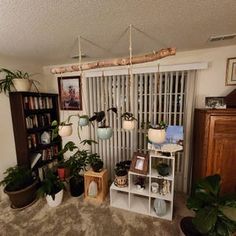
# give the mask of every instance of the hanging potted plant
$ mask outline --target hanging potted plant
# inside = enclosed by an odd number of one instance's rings
[[[116,164],[114,171],[115,171],[115,177],[114,184],[118,187],[124,187],[128,186],[128,170],[130,169],[131,161],[129,160],[125,160],[127,161],[122,161]]]
[[[94,172],[101,172],[103,168],[103,164],[104,164],[100,157],[97,153],[93,153],[95,154],[90,154],[88,157],[88,163],[89,163],[91,167]]]
[[[79,117],[78,126],[83,127],[83,126],[87,126],[89,123],[89,119],[88,115],[79,115]]]
[[[30,91],[31,86],[33,85],[38,92],[38,89],[36,85],[36,83],[40,83],[38,81],[30,79],[31,75],[29,73],[18,70],[14,72],[4,68],[0,68],[0,73],[4,73],[5,74],[5,78],[4,79],[0,79],[0,94],[2,91],[6,94],[12,91],[12,87],[13,87],[17,90],[15,91]]]
[[[113,130],[110,126],[106,124],[106,115],[104,111],[99,111],[101,112],[95,112],[95,115],[90,118],[89,121],[94,121],[96,120],[99,124],[97,130],[97,135],[100,139],[104,140],[108,139],[112,137]],[[113,107],[107,110],[107,112],[111,110],[113,112],[117,114],[117,108]]]
[[[63,197],[63,193],[64,185],[62,181],[49,169],[45,174],[45,177],[41,184],[41,186],[38,190],[38,195],[42,197],[46,197],[46,200],[49,206],[51,207],[55,207],[61,204]]]
[[[128,112],[126,112],[122,114],[121,117],[122,119],[123,117],[123,126],[122,124],[123,129],[128,130],[133,130],[135,126],[135,121],[137,121],[137,120],[132,113]]]
[[[23,208],[29,205],[35,201],[36,199],[36,193],[38,185],[38,181],[33,176],[31,170],[24,167],[17,166],[15,167],[11,167],[7,169],[4,173],[6,175],[4,178],[0,183],[0,185],[1,185],[5,186],[4,191],[8,196],[11,202],[11,207],[14,208]]]
[[[150,142],[155,143],[160,144],[165,142],[166,138],[166,129],[168,126],[164,121],[160,121],[157,125],[149,125],[148,133],[148,137],[149,141],[152,141]]]

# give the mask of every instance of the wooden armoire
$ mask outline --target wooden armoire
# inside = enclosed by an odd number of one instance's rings
[[[195,109],[194,125],[193,152],[194,157],[193,164],[193,185],[199,179],[206,176],[215,174],[217,173],[221,175],[222,184],[221,187],[221,193],[231,193],[236,192],[236,109]]]

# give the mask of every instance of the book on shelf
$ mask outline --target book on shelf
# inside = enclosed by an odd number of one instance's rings
[[[31,160],[31,169],[35,168],[34,167],[40,159],[42,155],[41,153],[34,153],[33,155],[32,153]]]

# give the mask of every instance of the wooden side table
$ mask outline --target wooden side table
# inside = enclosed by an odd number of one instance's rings
[[[96,201],[94,202],[102,203],[105,199],[108,192],[108,176],[107,169],[105,169],[100,172],[95,172],[91,170],[85,172],[84,175],[84,183],[85,181],[84,189],[85,187],[84,194],[84,199],[87,200]],[[96,197],[91,197],[88,195],[89,187],[91,181],[95,181],[97,184],[98,188],[98,192]]]

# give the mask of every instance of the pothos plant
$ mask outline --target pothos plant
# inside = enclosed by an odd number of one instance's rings
[[[121,117],[122,118],[127,121],[130,121],[137,120],[132,113],[128,112],[126,112],[122,114]]]
[[[96,120],[98,123],[98,127],[101,128],[105,128],[110,127],[106,122],[106,115],[105,111],[98,111],[100,112],[95,112],[93,116],[89,118],[89,122],[90,120],[91,122]],[[107,112],[111,111],[115,113],[116,115],[117,113],[117,108],[113,107],[108,109],[107,108]]]
[[[155,124],[154,124],[149,121],[147,122],[143,122],[142,124],[142,128],[148,129],[152,128],[150,129],[167,129],[168,126],[165,121],[160,121],[159,123]]]

